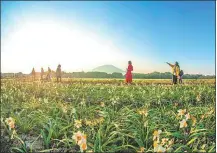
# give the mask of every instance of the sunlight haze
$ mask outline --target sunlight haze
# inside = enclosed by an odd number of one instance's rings
[[[39,72],[42,66],[46,71],[49,66],[54,71],[59,63],[62,65],[62,70],[67,72],[80,71],[90,71],[96,67],[108,64],[113,65],[125,71],[127,67],[127,62],[131,60],[134,67],[134,72],[141,73],[147,73],[155,71],[162,72],[167,72],[171,70],[165,62],[173,63],[178,60],[182,69],[187,73],[193,74],[197,73],[202,74],[215,74],[215,39],[214,34],[215,30],[214,23],[215,19],[214,8],[214,3],[210,2],[159,2],[155,3],[151,2],[72,2],[50,2],[46,1],[40,2],[31,1],[27,2],[9,2],[4,1],[1,6],[2,10],[1,19],[1,70],[3,73],[10,72],[17,72],[30,73],[33,67]]]

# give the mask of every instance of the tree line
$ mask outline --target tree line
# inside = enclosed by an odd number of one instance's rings
[[[103,72],[75,72],[69,73],[63,72],[63,73],[62,77],[71,78],[126,78],[124,77],[126,76],[121,73],[113,72],[115,73],[110,74]],[[171,79],[172,74],[169,72],[162,73],[158,72],[152,72],[154,73],[149,73],[145,74],[141,73],[134,73],[132,74],[134,79]],[[196,74],[185,74],[183,77],[183,79],[214,79],[215,77],[215,75],[205,76],[206,75]]]
[[[72,72],[70,73],[62,71],[62,78],[114,78],[121,79],[125,78],[125,75],[121,73],[115,72],[111,74],[110,74],[103,72]],[[152,72],[154,73],[149,73],[145,74],[141,73],[133,73],[133,78],[136,79],[171,79],[172,74],[169,72],[159,73],[161,72]],[[199,74],[184,74],[183,79],[215,79],[215,75],[211,75],[207,76]],[[4,78],[9,77],[21,77],[30,75],[28,74],[24,74],[20,72],[18,73],[1,73],[1,77]],[[55,72],[53,70],[52,72],[52,76],[55,76]]]

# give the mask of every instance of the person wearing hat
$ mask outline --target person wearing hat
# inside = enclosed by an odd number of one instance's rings
[[[177,81],[180,76],[179,73],[180,75],[180,67],[178,62],[174,62],[176,63],[174,65],[167,62],[166,62],[170,67],[171,65],[172,71],[172,80],[173,84],[177,84]]]
[[[57,83],[58,82],[60,81],[61,83],[61,65],[59,64],[56,70]]]

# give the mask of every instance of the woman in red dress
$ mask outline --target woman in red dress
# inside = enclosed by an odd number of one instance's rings
[[[133,71],[133,69],[132,62],[130,61],[128,61],[128,66],[126,76],[126,83],[132,83],[132,75],[131,71]]]

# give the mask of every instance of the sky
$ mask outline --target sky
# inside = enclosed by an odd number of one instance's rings
[[[78,71],[90,71],[100,65],[111,64],[126,71],[128,61],[131,60],[134,67],[134,73],[149,73],[154,71],[165,72],[172,71],[165,62],[173,63],[177,60],[185,73],[210,75],[215,74],[215,2],[207,1],[209,2],[201,1],[194,2],[186,1],[166,1],[162,2],[158,1],[106,1],[26,1],[5,1],[1,3],[1,72],[17,72],[30,73],[33,67],[39,72],[42,66],[46,70],[48,66],[55,70],[58,64],[62,64],[62,70],[67,72]]]

